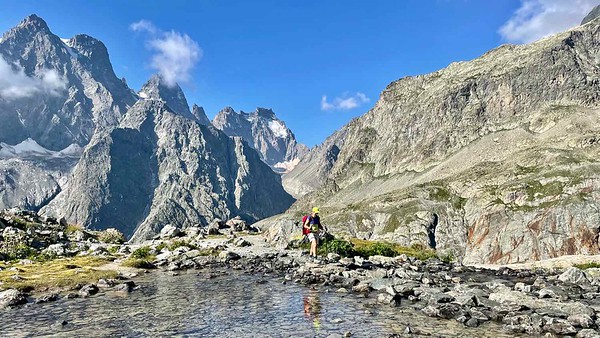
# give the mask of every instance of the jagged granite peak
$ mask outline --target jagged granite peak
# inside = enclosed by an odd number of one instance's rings
[[[190,111],[188,103],[184,93],[180,86],[176,83],[171,85],[167,83],[160,74],[154,74],[142,88],[138,94],[141,98],[149,100],[163,100],[171,109],[171,110],[189,119],[195,119],[195,118]]]
[[[73,48],[81,55],[85,56],[97,69],[101,69],[107,71],[112,71],[112,65],[111,65],[108,51],[105,45],[101,41],[86,34],[77,34],[66,42],[69,47]]]
[[[582,20],[581,25],[583,25],[587,23],[600,17],[600,5],[598,5],[592,9],[588,15]]]
[[[48,32],[50,31],[48,26],[46,22],[40,17],[35,14],[31,14],[22,20],[17,26],[18,29],[25,29],[31,31],[44,31]]]
[[[156,234],[165,224],[176,224],[183,227],[198,224],[205,225],[216,218],[224,219],[238,215],[251,222],[284,211],[295,200],[282,189],[280,177],[261,161],[257,153],[239,138],[231,138],[212,126],[203,125],[174,112],[165,102],[158,100],[139,100],[126,114],[119,125],[108,133],[95,135],[83,154],[73,173],[68,185],[43,211],[47,214],[65,216],[71,222],[97,228],[116,227],[135,240],[147,239]]]
[[[255,112],[255,114],[261,117],[268,119],[276,119],[276,116],[272,109],[268,108],[264,108],[258,107]]]
[[[297,202],[288,212],[288,218],[318,204],[329,226],[340,233],[361,238],[395,241],[408,246],[415,244],[429,246],[441,253],[451,253],[464,263],[515,263],[576,254],[599,254],[600,214],[597,201],[600,197],[600,149],[597,136],[600,132],[600,19],[528,45],[506,45],[495,49],[472,61],[453,63],[446,68],[430,74],[403,78],[388,85],[372,109],[346,126],[342,144],[336,160],[320,187]],[[266,220],[258,226],[276,224],[279,218]]]
[[[15,27],[5,33],[0,41],[0,57],[13,68],[16,77],[23,81],[28,77],[29,88],[17,87],[13,92],[0,97],[0,118],[3,122],[0,126],[0,141],[10,144],[17,144],[28,138],[32,138],[41,145],[51,150],[60,150],[74,143],[84,146],[88,143],[97,128],[106,129],[116,125],[123,114],[137,99],[136,95],[128,88],[126,84],[115,76],[104,46],[99,42],[100,49],[86,49],[80,44],[80,51],[68,44],[52,33],[44,21],[36,15],[31,15]],[[82,41],[83,36],[79,36],[76,40]],[[88,41],[99,41],[88,37]]]
[[[290,171],[298,162],[300,158],[308,152],[308,148],[304,145],[297,142],[294,135],[284,122],[278,119],[272,109],[262,108],[257,108],[254,112],[248,113],[241,111],[238,114],[232,107],[226,107],[217,114],[213,120],[213,125],[230,136],[239,136],[251,146],[260,154],[262,159],[276,171],[282,173]]]
[[[205,125],[211,125],[211,122],[207,116],[203,107],[193,104],[192,110],[192,114],[199,123]]]

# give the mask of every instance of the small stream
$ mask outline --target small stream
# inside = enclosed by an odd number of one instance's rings
[[[129,294],[103,292],[88,299],[61,300],[51,303],[24,306],[0,311],[0,337],[159,337],[170,336],[193,337],[319,337],[340,336],[350,331],[353,337],[387,337],[392,334],[402,334],[407,325],[434,337],[513,337],[497,324],[489,323],[478,328],[467,328],[455,321],[430,318],[409,307],[392,308],[376,304],[376,293],[367,298],[359,298],[355,295],[335,293],[324,288],[312,289],[291,283],[283,285],[280,278],[270,276],[264,277],[227,270],[210,279],[208,270],[183,272],[176,276],[158,270],[135,280],[140,288]]]

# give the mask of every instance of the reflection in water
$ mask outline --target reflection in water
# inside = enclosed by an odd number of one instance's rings
[[[312,322],[317,332],[320,328],[321,305],[318,293],[314,290],[310,290],[308,294],[303,297],[304,309],[305,318],[309,321],[313,321]]]
[[[281,285],[276,278],[269,279],[266,284],[259,283],[261,277],[234,272],[212,279],[206,279],[208,272],[188,271],[176,276],[156,271],[138,280],[142,288],[124,297],[118,294],[109,292],[86,299],[66,300],[11,309],[0,310],[0,337],[162,337],[166,336],[189,337],[326,337],[332,334],[341,335],[350,331],[354,337],[384,337],[394,333],[402,333],[408,324],[437,337],[509,337],[513,335],[503,333],[499,325],[491,324],[475,329],[467,329],[457,322],[430,318],[410,308],[392,308],[385,306],[377,306],[374,298],[362,298],[330,292],[325,289],[313,290],[294,284]]]

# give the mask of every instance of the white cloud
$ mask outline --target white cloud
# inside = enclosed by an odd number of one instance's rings
[[[582,20],[591,10],[594,6],[598,5],[598,0],[521,0],[521,6],[514,12],[512,17],[500,28],[499,33],[506,41],[518,43],[528,43],[539,39],[568,29],[579,25]]]
[[[158,71],[167,85],[173,86],[178,82],[186,82],[190,80],[192,71],[196,64],[202,57],[202,51],[197,42],[191,39],[187,34],[183,34],[175,31],[164,32],[154,26],[151,22],[145,20],[141,20],[130,25],[130,29],[134,31],[148,33],[150,36],[147,42],[148,48],[155,53],[151,56],[150,66]]]
[[[369,102],[370,100],[364,93],[358,92],[354,95],[350,95],[346,93],[340,97],[335,97],[331,102],[329,102],[326,95],[323,95],[321,101],[321,110],[327,111],[334,110],[349,110],[358,107],[363,104]]]
[[[153,34],[157,33],[159,31],[153,23],[147,20],[142,20],[133,23],[129,26],[132,31],[141,32],[147,32]]]
[[[56,70],[46,69],[39,72],[38,76],[31,77],[25,74],[24,69],[19,65],[10,65],[4,58],[0,56],[0,97],[8,101],[16,99],[31,97],[37,94],[43,93],[51,95],[58,95],[67,88],[67,82],[64,78],[60,76]]]

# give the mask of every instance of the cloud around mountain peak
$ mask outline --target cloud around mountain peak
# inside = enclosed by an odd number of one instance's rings
[[[135,32],[145,33],[147,35],[146,46],[152,53],[150,60],[150,67],[158,71],[168,86],[175,86],[177,82],[189,82],[191,79],[191,74],[197,63],[201,60],[203,53],[197,42],[192,39],[189,35],[172,30],[170,31],[163,31],[147,20],[141,20],[131,24],[129,29]]]
[[[31,97],[39,93],[46,93],[52,95],[58,95],[66,89],[67,81],[59,75],[57,71],[52,69],[44,69],[36,76],[28,76],[20,65],[16,64],[12,65],[5,60],[1,55],[0,57],[0,98],[9,101],[18,99]]]

